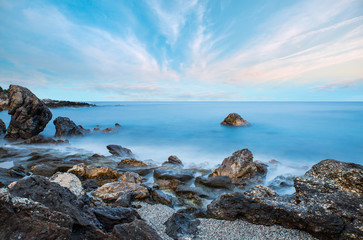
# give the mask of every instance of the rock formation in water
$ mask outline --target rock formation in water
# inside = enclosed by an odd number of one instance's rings
[[[222,125],[237,126],[246,126],[251,124],[246,120],[242,118],[239,114],[235,113],[230,113],[221,123]]]
[[[73,121],[66,117],[57,117],[53,122],[55,126],[56,130],[55,137],[61,138],[64,137],[78,136],[82,136],[88,131],[81,126],[77,126]]]
[[[294,183],[296,194],[289,196],[279,196],[272,190],[263,186],[259,186],[245,193],[237,192],[221,195],[208,206],[207,212],[207,216],[212,218],[233,220],[237,218],[241,218],[250,222],[257,224],[271,225],[277,224],[290,228],[295,228],[304,230],[321,239],[362,239],[363,233],[363,166],[357,164],[341,162],[334,160],[324,160],[315,165],[301,177],[295,178]]]
[[[10,123],[7,130],[7,134],[5,137],[10,140],[27,139],[37,135],[44,130],[47,124],[52,118],[52,114],[48,107],[29,90],[23,87],[15,85],[10,85],[9,90],[9,114],[12,115]]]
[[[96,106],[95,104],[91,104],[84,102],[77,102],[69,101],[57,100],[47,99],[43,99],[44,104],[50,108],[70,107],[91,107]]]

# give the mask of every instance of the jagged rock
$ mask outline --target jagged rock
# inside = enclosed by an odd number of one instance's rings
[[[118,162],[118,167],[121,168],[128,167],[132,166],[130,167],[145,167],[150,166],[142,161],[131,158],[126,158],[122,160],[121,160],[119,164]]]
[[[96,106],[95,104],[91,104],[84,102],[79,102],[67,101],[57,100],[47,99],[43,99],[44,104],[50,108],[70,107],[91,107]]]
[[[55,174],[50,178],[50,181],[58,184],[68,189],[75,195],[78,197],[79,197],[84,194],[84,192],[81,181],[79,179],[77,176],[71,173],[59,173],[59,172]]]
[[[260,178],[265,177],[267,172],[267,168],[264,164],[253,162],[253,154],[247,149],[243,149],[233,153],[230,157],[224,159],[221,166],[213,171],[210,177],[225,176],[230,176],[232,183],[239,184],[252,180]]]
[[[89,168],[84,164],[79,164],[74,166],[66,172],[71,173],[72,173],[76,175],[83,180],[88,179],[92,179],[105,180],[109,179],[112,180],[116,180],[120,175],[117,171],[111,168],[107,167],[93,167]]]
[[[52,113],[44,103],[35,96],[31,91],[26,88],[20,86],[14,85],[10,85],[9,92],[9,114],[12,115],[10,123],[7,130],[7,134],[5,137],[10,140],[23,139],[27,139],[37,135],[44,130],[47,124],[52,118]]]
[[[121,181],[133,183],[142,183],[142,179],[139,174],[132,172],[125,172],[127,173],[122,174],[120,178]]]
[[[133,155],[132,151],[130,149],[122,147],[123,146],[117,145],[107,145],[107,148],[111,154],[116,156],[123,157],[132,157]]]
[[[114,202],[123,194],[133,193],[132,194],[133,199],[142,199],[147,197],[150,195],[148,189],[145,187],[140,185],[140,184],[125,182],[111,182],[113,183],[109,183],[105,184],[97,189],[93,194],[95,196],[100,198],[106,202]]]
[[[77,126],[73,121],[66,117],[57,117],[53,122],[55,126],[56,130],[55,137],[61,138],[64,137],[78,136],[82,136],[88,131],[81,126]]]
[[[193,179],[194,177],[194,176],[193,172],[185,170],[173,170],[159,169],[155,169],[154,172],[154,178],[160,180],[172,180],[174,179],[182,182],[186,182]]]
[[[208,187],[215,188],[219,188],[232,189],[233,187],[232,181],[231,180],[229,176],[218,176],[214,177],[210,177],[206,178],[201,177],[197,177],[195,181],[196,184],[200,184]]]
[[[53,210],[38,202],[25,198],[16,197],[9,193],[9,190],[5,188],[0,188],[0,239],[23,239],[27,240],[34,239],[54,239],[61,240],[70,239],[72,231],[72,220],[68,215],[58,211]]]
[[[0,119],[0,136],[4,135],[6,132],[6,126],[2,119]]]
[[[23,141],[18,143],[19,144],[60,144],[69,143],[69,141],[67,140],[56,140],[52,138],[45,138],[45,137],[41,135],[37,135],[37,136],[32,137]]]
[[[363,167],[357,164],[340,162],[335,160],[325,160],[313,166],[303,177],[295,178],[294,183],[296,194],[291,196],[278,196],[273,190],[260,186],[255,188],[250,191],[243,193],[236,192],[231,194],[225,194],[220,196],[207,207],[207,216],[219,219],[224,219],[233,220],[237,218],[241,218],[256,224],[272,225],[277,224],[290,228],[295,228],[304,230],[321,239],[361,239],[363,235],[363,212],[362,197]]]
[[[222,125],[239,126],[246,126],[250,124],[247,120],[243,119],[239,114],[235,113],[230,113],[221,123]]]
[[[193,240],[195,233],[196,235],[198,225],[200,224],[200,221],[190,215],[183,213],[174,213],[165,223],[166,229],[165,233],[166,232],[171,238],[176,239],[192,238]]]
[[[113,234],[115,235],[116,239],[123,240],[162,240],[155,230],[150,226],[148,224],[141,220],[136,220],[130,223],[119,224],[115,226],[114,225]]]

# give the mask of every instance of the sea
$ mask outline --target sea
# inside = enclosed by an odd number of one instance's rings
[[[161,164],[171,155],[179,156],[186,168],[214,168],[235,151],[247,148],[253,153],[255,160],[269,164],[269,169],[266,181],[272,181],[276,176],[283,175],[299,176],[303,174],[313,165],[324,159],[335,159],[341,161],[357,163],[363,165],[363,102],[94,102],[97,107],[71,108],[64,108],[52,109],[53,119],[47,126],[42,134],[48,137],[53,137],[55,133],[53,121],[57,116],[68,117],[77,124],[89,129],[113,127],[116,122],[123,126],[113,133],[94,132],[83,137],[76,137],[69,139],[70,145],[49,146],[61,152],[95,153],[105,155],[110,155],[105,146],[115,144],[131,149],[138,159],[150,161]],[[229,113],[237,113],[250,122],[251,126],[243,127],[230,127],[219,124]],[[0,117],[7,125],[11,119],[6,111],[2,111]],[[0,144],[11,147],[6,141],[2,140]],[[2,167],[10,166],[9,163],[0,163]]]

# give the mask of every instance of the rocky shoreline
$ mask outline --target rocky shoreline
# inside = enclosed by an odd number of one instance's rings
[[[0,148],[0,163],[12,162],[13,166],[0,169],[0,239],[221,239],[315,239],[363,239],[363,166],[329,159],[316,164],[301,177],[292,177],[291,181],[283,178],[276,179],[281,187],[293,185],[296,193],[281,196],[271,188],[262,185],[270,165],[253,160],[253,153],[247,149],[238,150],[223,160],[220,166],[215,169],[186,168],[177,156],[171,156],[161,165],[136,159],[132,150],[118,145],[107,145],[110,155],[106,156],[95,154],[62,154],[52,149],[52,144],[68,144],[66,138],[76,136],[80,137],[91,132],[67,118],[57,117],[54,123],[56,130],[55,138],[44,138],[39,135],[51,119],[52,114],[46,105],[27,89],[13,84],[9,89],[9,113],[12,117],[9,125],[5,131],[0,120],[0,135],[8,140],[7,144]],[[121,126],[117,124],[108,130],[93,129],[93,131],[116,131]],[[219,225],[225,224],[224,229]],[[42,143],[45,147],[39,148]]]

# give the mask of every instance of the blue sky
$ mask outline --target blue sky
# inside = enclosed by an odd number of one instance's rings
[[[286,1],[282,0],[258,1],[220,0],[185,0],[163,1],[156,0],[114,1],[109,0],[79,1],[0,0],[0,86],[7,88],[9,84],[19,84],[27,87],[42,98],[96,101],[150,100],[241,101],[363,101],[363,0]]]

